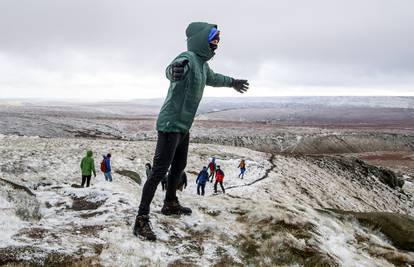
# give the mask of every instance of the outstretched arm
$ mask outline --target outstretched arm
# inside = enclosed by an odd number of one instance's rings
[[[208,86],[219,87],[231,87],[232,83],[234,79],[230,77],[217,73],[216,73],[210,69],[208,65],[207,66],[207,78],[206,83]]]
[[[232,87],[237,91],[240,93],[243,93],[247,91],[249,84],[246,80],[240,80],[236,79],[220,74],[216,73],[210,69],[208,65],[207,66],[208,70],[207,71],[207,77],[206,84],[210,86],[217,87]]]
[[[166,69],[166,77],[172,82],[183,80],[185,78],[187,71],[188,73],[189,65],[188,67],[189,60],[184,57],[179,57],[174,60]]]

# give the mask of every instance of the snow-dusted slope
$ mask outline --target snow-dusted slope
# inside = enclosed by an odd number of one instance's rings
[[[178,195],[182,203],[193,208],[192,216],[166,217],[160,213],[164,195],[159,187],[152,206],[151,221],[160,240],[154,243],[141,240],[132,235],[132,226],[137,209],[142,187],[127,177],[114,174],[114,183],[106,183],[101,173],[93,180],[91,188],[72,188],[71,184],[80,183],[79,163],[88,148],[95,152],[95,163],[98,170],[101,154],[112,152],[114,171],[125,170],[136,171],[145,181],[144,164],[152,159],[155,144],[151,142],[138,142],[74,139],[46,139],[30,137],[0,136],[0,146],[2,157],[0,164],[0,178],[27,186],[35,195],[35,199],[40,206],[39,216],[23,216],[19,211],[22,200],[34,198],[29,193],[6,183],[0,188],[0,263],[13,262],[50,265],[121,266],[175,265],[180,266],[227,266],[231,265],[274,266],[320,265],[325,266],[391,266],[397,263],[414,263],[414,254],[394,247],[393,243],[378,231],[363,227],[354,220],[340,218],[333,214],[318,210],[324,208],[359,211],[389,211],[413,215],[413,203],[411,197],[380,182],[379,176],[365,176],[343,167],[335,160],[328,158],[319,158],[272,155],[243,148],[198,144],[191,144],[187,169],[188,187]],[[212,184],[207,185],[207,195],[203,197],[196,195],[195,175],[208,161],[214,155],[226,174],[225,182],[226,194],[213,195]],[[241,158],[246,159],[248,170],[243,180],[239,179],[237,165]]]

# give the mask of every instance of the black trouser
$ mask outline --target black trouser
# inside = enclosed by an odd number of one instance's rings
[[[197,194],[200,195],[200,187],[201,189],[201,195],[203,195],[204,197],[205,191],[205,186],[207,185],[203,184],[198,184],[197,189]]]
[[[177,184],[179,183],[181,175],[186,166],[189,141],[189,133],[162,132],[158,132],[158,138],[153,162],[153,166],[151,176],[146,181],[143,188],[141,200],[138,212],[138,215],[145,215],[149,214],[151,203],[158,185],[167,173],[168,168],[172,165],[167,179],[167,185],[165,201],[174,201],[176,198],[176,194]]]
[[[86,187],[89,187],[90,185],[91,175],[82,175],[82,181],[81,185],[83,188],[86,181]]]
[[[209,180],[211,176],[211,178],[210,182],[212,182],[214,178],[215,171],[213,171],[215,170],[211,171],[209,176],[208,178]]]
[[[215,181],[214,188],[215,193],[217,193],[217,184],[219,183],[224,194],[225,192],[225,190],[223,186],[223,182],[221,182]]]

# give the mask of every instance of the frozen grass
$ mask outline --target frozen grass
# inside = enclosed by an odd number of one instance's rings
[[[1,229],[0,248],[13,245],[29,246],[40,252],[35,260],[44,262],[56,251],[72,256],[74,261],[80,256],[93,257],[103,266],[166,266],[171,263],[180,266],[192,265],[201,266],[275,266],[279,265],[298,266],[386,266],[398,261],[407,262],[413,259],[413,254],[395,249],[385,237],[376,231],[368,230],[352,220],[342,220],[327,213],[317,212],[315,208],[327,207],[362,211],[375,210],[412,213],[413,209],[409,202],[399,199],[397,194],[373,178],[371,187],[348,177],[346,172],[333,171],[336,166],[327,160],[322,167],[305,158],[276,155],[270,163],[270,155],[248,149],[213,145],[194,144],[190,145],[187,169],[188,187],[178,194],[181,202],[194,210],[191,216],[167,217],[160,214],[164,194],[159,187],[152,205],[151,220],[159,240],[155,243],[140,240],[132,235],[132,227],[137,209],[142,187],[127,177],[114,174],[114,183],[107,183],[100,172],[92,181],[91,188],[71,188],[72,184],[80,183],[79,162],[89,148],[95,152],[95,163],[98,170],[102,154],[111,153],[113,170],[130,170],[138,173],[145,180],[144,164],[152,160],[155,144],[151,142],[135,142],[77,139],[50,139],[0,136],[0,145],[4,159],[0,164],[0,177],[20,183],[32,188],[41,204],[39,221],[24,222],[14,215],[14,204],[2,196],[0,204],[0,225]],[[207,183],[206,196],[202,197],[196,194],[195,176],[213,155],[217,158],[217,162],[225,172],[225,187],[234,187],[223,194],[213,195],[213,184]],[[242,158],[246,160],[248,170],[243,180],[238,178],[239,170],[237,166]],[[73,209],[75,201],[80,201],[85,209]],[[36,256],[25,251],[28,262]],[[266,176],[261,182],[252,183]]]

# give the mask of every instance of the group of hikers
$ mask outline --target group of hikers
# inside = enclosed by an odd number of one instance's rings
[[[212,157],[211,161],[209,162],[208,167],[204,166],[202,170],[198,174],[196,179],[197,189],[197,194],[204,196],[205,194],[205,189],[207,182],[212,183],[215,177],[214,189],[214,193],[217,193],[217,185],[220,185],[223,193],[225,193],[225,189],[223,185],[224,177],[225,177],[224,172],[216,162],[216,158]],[[176,190],[183,191],[187,186],[187,176],[185,172],[182,172],[178,180]],[[162,191],[166,191],[168,182],[168,177],[170,173],[170,168],[160,182],[162,187]],[[246,164],[244,159],[242,159],[238,167],[240,169],[240,173],[238,177],[243,179],[244,174],[246,169]],[[152,167],[150,163],[146,163],[145,166],[147,179],[150,179],[152,172]]]
[[[86,182],[86,187],[90,186],[91,177],[93,172],[94,177],[96,177],[96,172],[95,165],[93,157],[93,152],[91,151],[87,151],[86,157],[82,158],[80,165],[82,176],[81,188],[82,187],[84,187]],[[103,173],[106,181],[111,182],[112,182],[111,165],[111,155],[109,152],[107,155],[103,155],[103,158],[101,162],[100,169]]]
[[[225,193],[225,189],[223,185],[224,177],[225,177],[224,172],[216,162],[216,158],[213,156],[208,165],[203,167],[203,168],[199,173],[196,179],[197,189],[197,194],[204,196],[205,194],[205,188],[208,181],[212,183],[215,177],[214,189],[214,193],[217,193],[217,185],[220,185],[223,193]],[[81,187],[87,186],[89,188],[92,174],[96,177],[96,171],[92,151],[87,151],[86,156],[81,161],[80,166],[82,174],[82,180]],[[103,173],[106,181],[112,182],[111,155],[109,152],[107,155],[103,155],[103,158],[101,162],[100,169]],[[185,172],[182,172],[177,184],[176,189],[182,191],[187,187],[187,176]],[[238,166],[240,170],[239,178],[243,179],[246,168],[246,164],[244,159],[242,159]],[[167,190],[168,177],[170,173],[170,168],[161,181],[162,191]],[[146,163],[145,167],[147,179],[151,177],[153,169],[150,163]]]
[[[214,193],[217,193],[217,186],[219,183],[223,193],[225,193],[225,190],[223,185],[224,177],[225,176],[223,171],[220,167],[220,165],[215,165],[214,161],[211,161],[209,165],[210,167],[210,164],[214,166],[215,167],[209,168],[210,172],[210,175],[206,166],[204,166],[202,170],[199,173],[196,180],[197,188],[197,194],[200,195],[200,193],[203,197],[205,194],[205,188],[208,181],[213,182],[214,175],[215,173]]]
[[[141,238],[152,241],[156,241],[156,235],[152,229],[149,216],[150,212],[150,206],[157,188],[160,182],[164,183],[165,197],[161,213],[165,215],[190,215],[193,211],[188,207],[182,206],[177,198],[176,191],[186,167],[189,142],[189,133],[206,85],[216,87],[231,87],[239,93],[245,93],[249,87],[248,81],[243,79],[237,79],[214,72],[209,66],[207,62],[215,56],[220,40],[221,34],[217,25],[204,22],[191,22],[185,32],[187,39],[187,50],[177,56],[166,69],[166,77],[170,83],[166,99],[157,117],[156,128],[158,133],[152,168],[142,190],[141,199],[133,229],[133,234]],[[203,193],[205,185],[208,179],[215,175],[216,181],[215,192],[219,183],[224,193],[223,181],[225,173],[218,167],[206,177],[207,168],[203,168],[202,174],[197,177],[198,190]],[[82,177],[88,181],[87,187],[90,181],[92,162],[92,153],[81,163]],[[245,170],[245,164],[239,165],[241,172],[239,177],[243,178]],[[96,174],[93,167],[94,176]]]
[[[211,184],[215,177],[214,189],[214,193],[217,193],[217,185],[219,184],[221,188],[223,193],[225,193],[225,190],[223,184],[224,179],[225,175],[223,170],[220,167],[220,165],[216,165],[215,158],[214,156],[210,162],[209,161],[208,167],[204,166],[202,170],[199,173],[196,180],[197,186],[197,194],[204,196],[205,194],[205,186],[209,180]],[[245,160],[242,159],[238,167],[240,170],[239,178],[243,179],[246,168]]]

